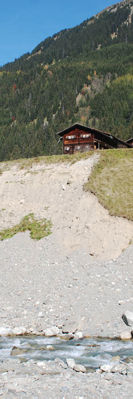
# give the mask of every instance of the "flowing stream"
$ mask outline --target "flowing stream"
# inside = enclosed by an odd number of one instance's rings
[[[20,336],[18,337],[0,337],[0,361],[6,360],[11,357],[21,359],[21,361],[28,361],[32,359],[35,361],[43,361],[54,360],[57,358],[61,358],[65,363],[67,358],[71,358],[75,360],[76,363],[80,363],[88,368],[97,369],[102,365],[110,362],[114,357],[119,356],[121,361],[127,361],[128,357],[133,363],[133,341],[127,341],[103,339],[86,339],[88,338],[77,340],[73,339],[68,341],[57,337],[48,338],[41,336]]]

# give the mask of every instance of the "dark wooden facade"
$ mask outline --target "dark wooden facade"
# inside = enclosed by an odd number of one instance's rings
[[[130,147],[130,145],[116,138],[110,134],[108,133],[103,132],[99,130],[87,127],[79,124],[76,124],[56,134],[58,134],[59,135],[63,142],[63,153],[66,154],[72,154],[79,151],[80,152],[85,152],[91,150],[101,149],[116,148]]]
[[[126,143],[128,143],[132,148],[133,146],[133,137],[129,139],[128,139]]]

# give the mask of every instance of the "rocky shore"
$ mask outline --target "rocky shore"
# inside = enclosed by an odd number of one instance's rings
[[[40,362],[36,363],[31,361],[27,363],[21,363],[16,360],[10,360],[1,364],[0,369],[0,397],[12,399],[19,398],[42,399],[46,398],[51,399],[59,398],[60,399],[68,399],[72,398],[76,399],[87,398],[93,398],[104,399],[102,398],[113,399],[119,398],[127,399],[132,397],[132,385],[133,371],[129,369],[128,374],[120,373],[107,373],[103,372],[101,373],[97,372],[88,374],[80,372],[77,372],[67,367],[57,359],[53,362]]]

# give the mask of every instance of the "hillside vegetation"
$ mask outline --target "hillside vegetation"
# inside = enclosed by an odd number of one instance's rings
[[[24,157],[32,157],[40,155],[57,154],[62,152],[62,146],[58,143],[56,133],[77,121],[87,125],[109,131],[121,139],[126,140],[132,135],[133,123],[133,0],[122,2],[107,9],[91,19],[72,29],[62,31],[40,43],[32,52],[24,55],[14,62],[3,66],[0,70],[0,161]]]
[[[133,154],[132,149],[122,149],[120,150],[107,150],[101,153],[99,161],[95,166],[90,177],[88,181],[84,186],[84,190],[87,191],[89,190],[97,196],[100,202],[105,208],[109,210],[110,215],[123,217],[133,221],[133,163]]]

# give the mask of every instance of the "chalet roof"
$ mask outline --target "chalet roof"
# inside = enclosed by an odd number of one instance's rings
[[[129,143],[133,141],[133,137],[131,138],[130,138],[125,142],[128,143]]]
[[[102,131],[103,130],[100,130],[89,127],[86,126],[78,123],[76,123],[72,125],[62,131],[58,132],[57,131],[57,135],[60,135],[62,138],[64,134],[68,133],[72,130],[78,128],[78,129],[82,129],[86,131],[90,131],[92,132],[96,131],[101,133],[110,135],[110,133]]]
[[[97,136],[99,135],[103,140],[107,141],[107,138],[109,142],[113,144],[113,142],[118,143],[118,142],[130,148],[130,144],[127,143],[129,142],[125,142],[117,138],[110,133],[109,132],[105,132],[101,130],[85,126],[78,123],[76,123],[61,131],[56,134],[58,135],[62,138],[64,135],[65,134],[69,133],[72,130],[76,129],[76,128],[80,130],[80,129],[85,131],[87,132],[91,132],[95,134]],[[113,145],[112,146],[113,148]]]

